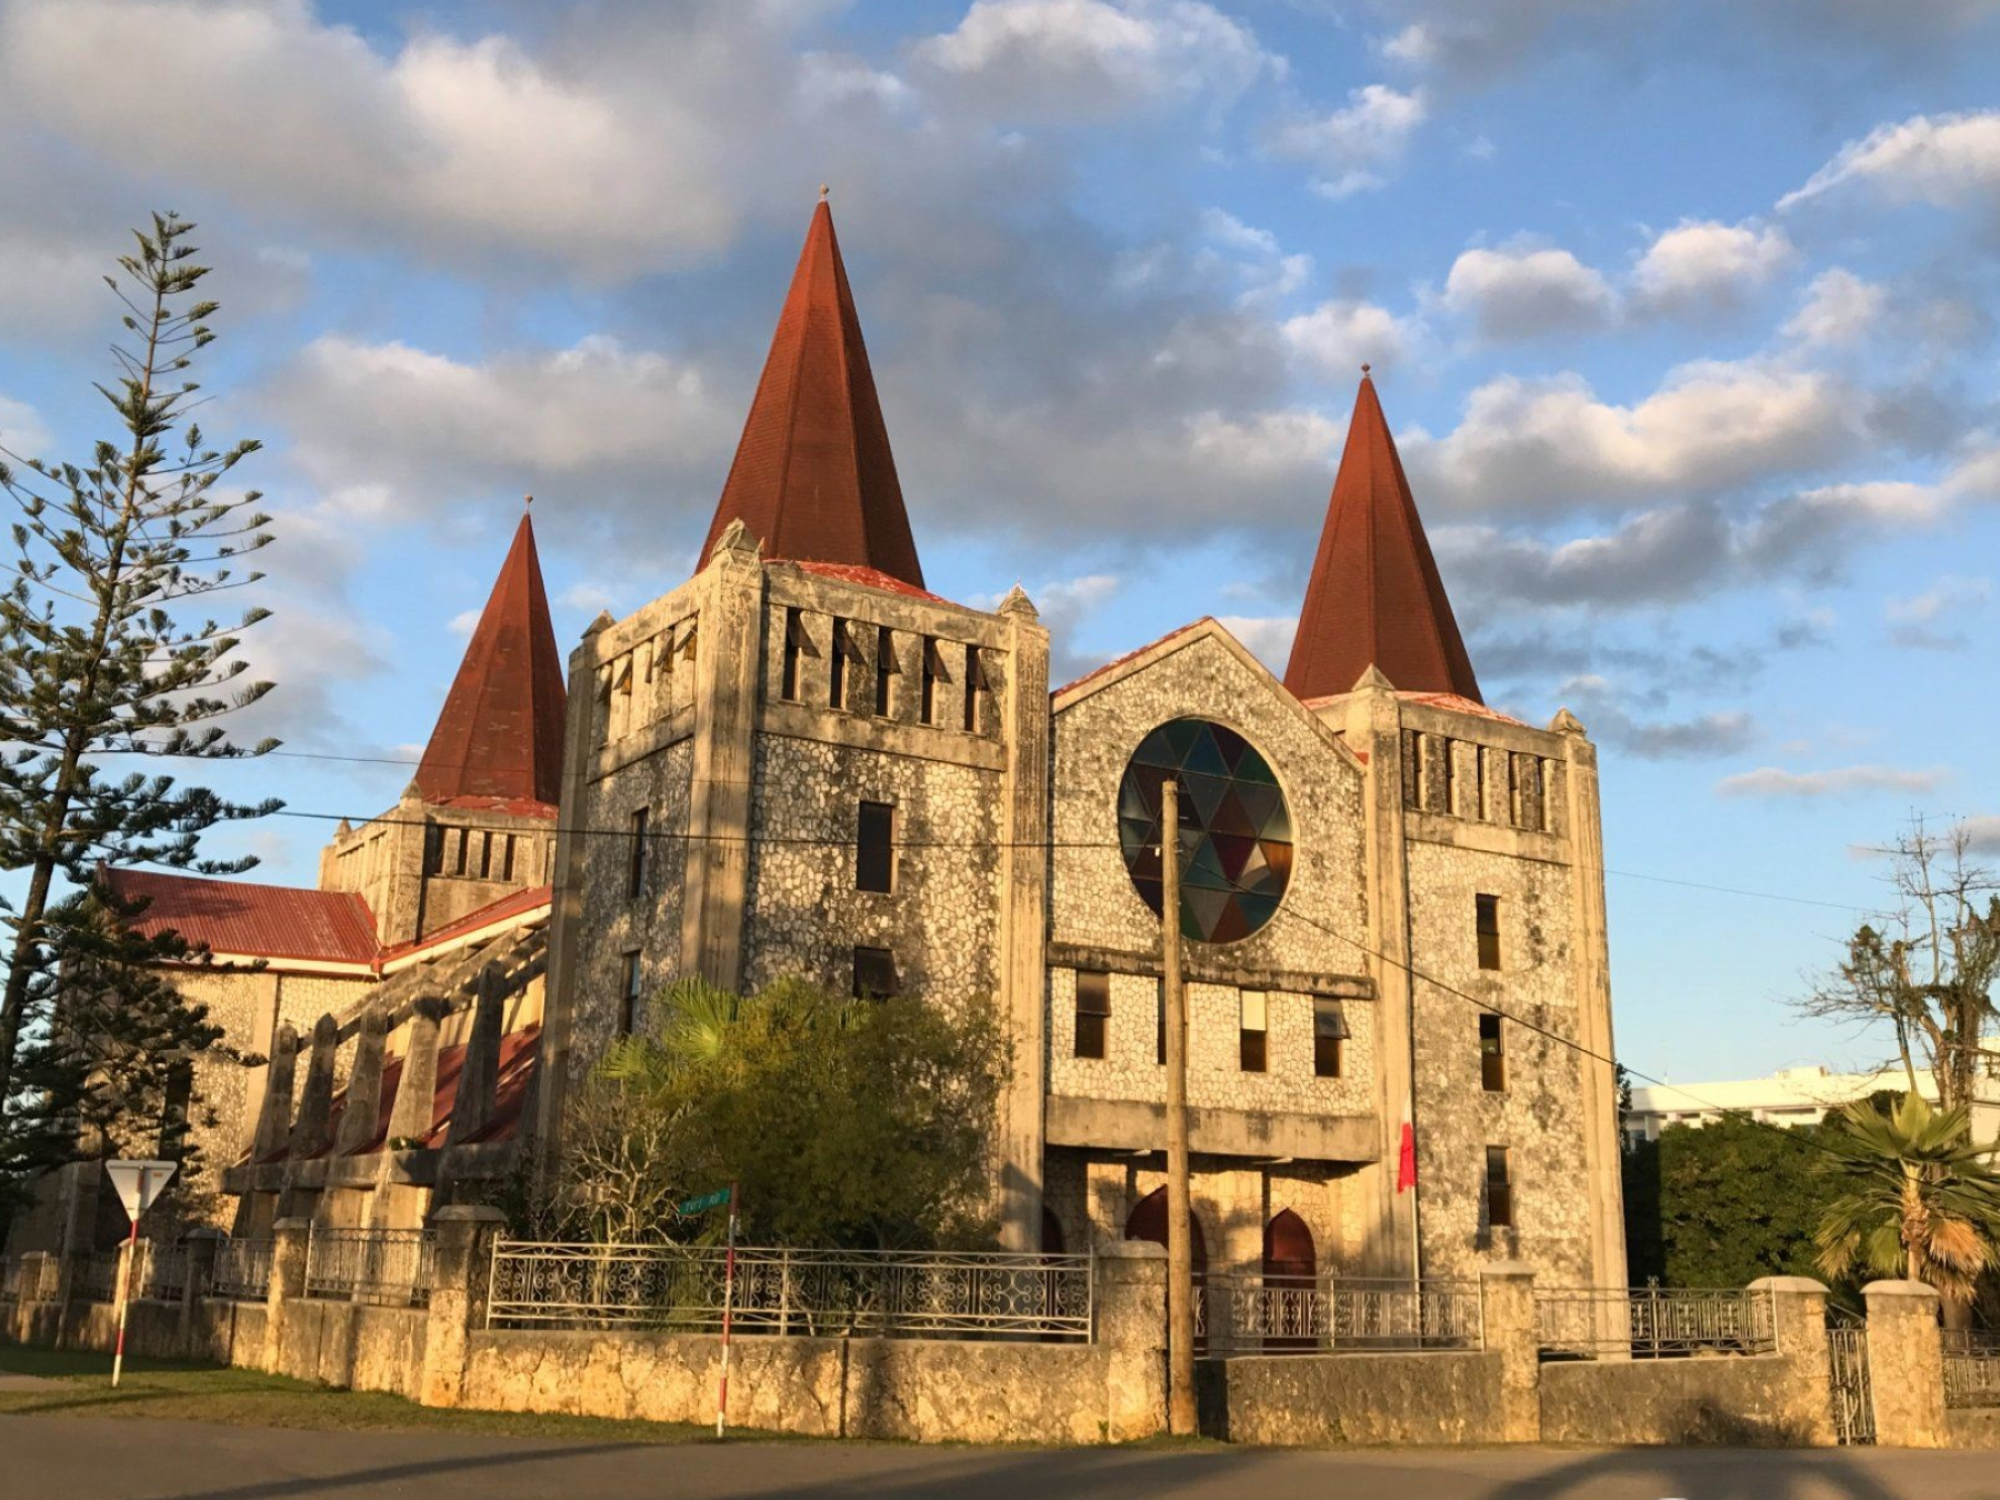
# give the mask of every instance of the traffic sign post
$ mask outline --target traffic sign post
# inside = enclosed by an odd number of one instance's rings
[[[725,1297],[721,1335],[721,1353],[716,1422],[717,1437],[723,1436],[725,1431],[727,1390],[729,1373],[736,1249],[739,1226],[739,1186],[733,1182],[729,1187],[689,1198],[676,1205],[677,1217],[691,1217],[726,1203],[729,1209],[725,1266]]]
[[[177,1171],[177,1163],[155,1160],[107,1161],[106,1170],[130,1220],[131,1228],[124,1247],[117,1290],[117,1331],[112,1382],[114,1388],[120,1384],[125,1347],[131,1276],[136,1253],[140,1217],[152,1204]]]

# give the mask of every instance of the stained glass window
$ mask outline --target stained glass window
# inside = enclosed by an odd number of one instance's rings
[[[1261,929],[1276,911],[1288,882],[1293,856],[1293,834],[1283,793],[1266,759],[1236,731],[1203,719],[1173,719],[1150,733],[1129,760],[1119,791],[1119,835],[1126,865],[1139,895],[1156,913],[1161,910],[1160,817],[1161,787],[1168,773],[1177,775],[1180,791],[1181,932],[1188,938],[1217,944],[1238,941]]]

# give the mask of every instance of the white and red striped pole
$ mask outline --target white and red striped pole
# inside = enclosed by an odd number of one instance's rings
[[[138,1213],[131,1214],[131,1227],[120,1269],[117,1300],[117,1328],[112,1385],[115,1389],[120,1383],[125,1349],[130,1282],[138,1239]],[[140,1175],[141,1185],[141,1201],[143,1201],[146,1174],[143,1168]]]
[[[726,1407],[729,1372],[734,1279],[739,1218],[738,1205],[738,1185],[732,1182],[729,1192],[729,1212],[725,1269],[725,1299],[722,1324],[720,1372],[716,1419],[716,1434],[719,1439],[724,1435],[726,1423]]]

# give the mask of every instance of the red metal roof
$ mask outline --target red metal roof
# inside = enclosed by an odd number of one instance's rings
[[[1285,677],[1285,683],[1301,700],[1347,693],[1372,664],[1399,690],[1453,694],[1476,703],[1483,700],[1371,378],[1363,376]]]
[[[1157,639],[1104,663],[1053,691],[1052,697],[1066,693],[1120,667],[1126,663],[1206,624],[1213,623],[1213,616],[1204,617],[1177,628]]]
[[[858,318],[827,205],[823,200],[815,211],[737,451],[700,557],[705,561],[731,519],[741,519],[769,557],[870,567],[921,590],[923,579]]]
[[[559,799],[565,720],[565,686],[529,516],[524,515],[430,739],[415,779],[426,802],[465,806],[463,799],[494,799],[500,804],[519,802],[554,805]]]
[[[939,603],[951,603],[942,597],[871,567],[809,560],[796,560],[792,564],[807,573]]]
[[[540,1023],[535,1023],[503,1036],[497,1065],[494,1108],[486,1124],[467,1143],[472,1144],[510,1139],[515,1133],[539,1059]],[[425,1148],[445,1145],[466,1053],[465,1043],[439,1049],[430,1123],[419,1143]],[[385,1061],[380,1084],[377,1121],[370,1139],[350,1154],[365,1155],[385,1148],[405,1060],[400,1054]],[[328,1140],[334,1139],[348,1098],[345,1087],[336,1094],[329,1117]],[[263,1160],[283,1160],[289,1151],[282,1147]]]
[[[365,964],[373,961],[380,947],[372,916],[360,895],[111,867],[102,872],[103,881],[122,899],[149,901],[130,926],[147,937],[169,930],[216,953]]]

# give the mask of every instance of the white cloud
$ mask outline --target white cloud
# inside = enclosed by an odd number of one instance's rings
[[[1771,226],[1687,220],[1659,235],[1638,261],[1633,274],[1634,295],[1649,309],[1675,313],[1724,311],[1739,305],[1747,295],[1761,287],[1795,258],[1795,249],[1782,231]]]
[[[1600,401],[1583,377],[1571,373],[1536,381],[1502,375],[1478,387],[1468,397],[1460,426],[1441,439],[1413,431],[1402,450],[1431,504],[1457,511],[1557,512],[1572,507],[1610,506],[1635,499],[1718,492],[1771,475],[1821,469],[1859,448],[1862,426],[1857,396],[1825,374],[1756,363],[1697,362],[1672,371],[1659,389],[1631,406]]]
[[[953,31],[924,39],[911,48],[914,59],[951,77],[957,89],[975,89],[995,114],[1095,118],[1140,104],[1157,104],[1205,96],[1234,97],[1278,62],[1263,51],[1251,30],[1199,0],[976,0]]]
[[[1875,327],[1887,305],[1887,295],[1883,288],[1839,267],[1822,272],[1810,284],[1799,309],[1784,326],[1783,333],[1804,343],[1831,346],[1851,345]]]
[[[1286,320],[1280,327],[1285,341],[1299,359],[1318,373],[1344,378],[1355,377],[1362,363],[1393,365],[1408,351],[1415,337],[1414,327],[1378,305],[1358,299],[1334,299]]]
[[[469,638],[476,628],[482,616],[483,610],[479,608],[472,608],[461,612],[453,617],[447,624],[447,631],[452,635],[463,638]]]
[[[467,40],[423,32],[387,56],[350,28],[321,24],[305,0],[64,0],[11,6],[0,17],[0,82],[42,122],[100,149],[128,172],[178,172],[199,161],[204,184],[262,208],[306,217],[327,230],[365,240],[388,233],[445,254],[489,254],[497,244],[612,276],[718,248],[733,231],[740,200],[717,156],[718,134],[710,107],[729,81],[662,30],[650,57],[666,74],[642,79],[647,57],[597,55],[587,76],[538,59],[506,35]],[[162,109],[157,81],[171,79],[173,107]]]
[[[2000,815],[1987,814],[1964,819],[1961,825],[1967,836],[1969,848],[1975,852],[1983,854],[2000,854]]]
[[[1883,611],[1892,644],[1908,649],[1949,651],[1970,648],[1972,640],[1968,634],[1946,628],[1950,620],[1982,609],[1994,596],[1990,578],[1945,575],[1914,596],[1887,599]]]
[[[1224,210],[1210,207],[1201,216],[1202,237],[1214,248],[1198,257],[1197,264],[1206,258],[1228,266],[1241,291],[1240,300],[1246,303],[1272,302],[1286,298],[1307,284],[1315,264],[1309,254],[1285,251],[1273,233],[1249,224]]]
[[[2000,110],[1936,115],[1917,115],[1899,124],[1883,125],[1861,139],[1847,144],[1802,187],[1783,196],[1777,206],[1782,210],[1852,184],[1864,186],[1887,202],[1949,205],[1980,200],[2000,204]]]
[[[1493,340],[1529,338],[1544,334],[1605,326],[1616,317],[1616,297],[1605,279],[1566,250],[1520,245],[1498,249],[1476,248],[1461,253],[1448,274],[1443,297],[1446,308],[1471,318],[1482,337]]]
[[[1270,139],[1270,149],[1280,156],[1306,162],[1322,174],[1315,185],[1326,196],[1341,197],[1380,184],[1382,171],[1399,158],[1412,135],[1428,116],[1428,105],[1422,90],[1400,91],[1385,84],[1370,84],[1350,91],[1348,105],[1323,115],[1290,121],[1276,128]]]
[[[285,375],[269,384],[266,398],[291,431],[293,456],[321,487],[347,495],[356,508],[437,511],[474,492],[498,488],[535,491],[554,505],[586,498],[580,487],[669,481],[692,466],[711,468],[718,481],[743,418],[734,401],[719,401],[698,368],[665,355],[629,349],[613,338],[589,337],[562,351],[505,353],[483,364],[466,363],[397,342],[374,344],[328,335],[309,344]]]
[[[45,424],[32,406],[0,395],[0,451],[9,452],[21,459],[50,459],[51,436]]]
[[[1941,769],[1916,771],[1875,764],[1867,764],[1813,771],[1795,771],[1774,767],[1765,767],[1725,777],[1716,785],[1720,795],[1807,799],[1875,792],[1901,792],[1924,796],[1936,790],[1949,774]]]

